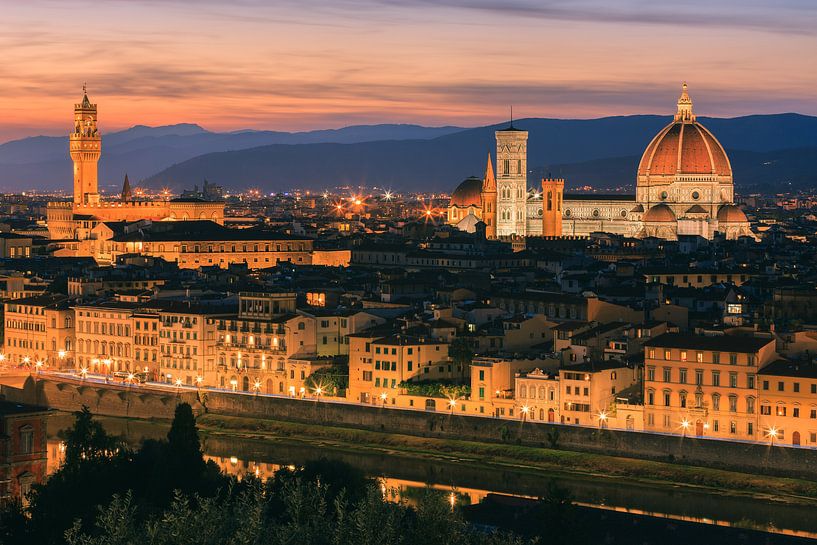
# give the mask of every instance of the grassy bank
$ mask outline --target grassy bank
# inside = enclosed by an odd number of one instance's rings
[[[504,468],[519,472],[544,472],[613,479],[657,485],[668,484],[710,489],[714,493],[725,493],[763,496],[793,503],[817,504],[817,482],[795,479],[741,473],[716,469],[544,448],[529,447],[510,444],[496,444],[448,439],[427,438],[319,425],[212,415],[200,416],[198,423],[203,434],[238,436],[249,439],[306,443],[340,450],[367,452],[378,451],[389,455],[431,460],[443,460],[487,468]]]

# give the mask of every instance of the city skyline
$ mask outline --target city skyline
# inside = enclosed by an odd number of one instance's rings
[[[0,39],[8,55],[2,87],[10,107],[0,125],[0,142],[38,134],[65,134],[64,95],[78,93],[85,81],[97,102],[104,103],[107,133],[137,124],[160,125],[191,121],[212,130],[265,129],[295,131],[374,123],[476,126],[506,120],[510,103],[519,117],[587,118],[640,113],[666,113],[666,104],[676,96],[679,82],[686,79],[694,89],[702,110],[715,117],[792,111],[814,115],[817,109],[810,98],[817,79],[804,52],[815,49],[817,39],[809,32],[817,19],[817,10],[804,1],[789,1],[771,9],[760,2],[744,3],[695,1],[648,7],[629,1],[612,5],[591,1],[572,3],[418,1],[397,3],[382,1],[242,3],[229,8],[217,3],[122,1],[99,6],[86,2],[12,4],[6,11],[12,29]],[[65,24],[79,13],[81,22]]]

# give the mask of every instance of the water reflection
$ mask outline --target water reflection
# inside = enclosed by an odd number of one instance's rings
[[[590,477],[558,475],[518,468],[480,467],[467,462],[442,458],[435,460],[407,458],[393,452],[347,451],[323,445],[299,443],[290,439],[273,440],[249,437],[211,435],[202,439],[205,457],[217,464],[224,473],[242,478],[249,473],[265,480],[283,467],[293,468],[311,459],[325,457],[339,460],[360,468],[366,475],[381,477],[381,489],[386,499],[414,504],[428,486],[446,496],[452,507],[477,504],[493,493],[532,498],[541,497],[551,481],[569,491],[575,503],[586,507],[717,525],[756,529],[796,536],[817,538],[817,518],[812,516],[817,501],[809,504],[787,503],[770,498],[714,494],[710,491],[671,486],[630,483],[600,475]],[[134,447],[144,440],[164,438],[169,428],[166,424],[100,418],[109,433],[121,435]],[[49,422],[48,465],[49,473],[58,468],[64,454],[57,432],[70,426],[74,420],[70,417],[56,416]]]

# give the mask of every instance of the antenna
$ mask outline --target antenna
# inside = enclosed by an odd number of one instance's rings
[[[510,128],[513,128],[513,105],[510,105]]]

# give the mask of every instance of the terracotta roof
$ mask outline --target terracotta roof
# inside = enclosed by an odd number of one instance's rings
[[[665,204],[659,204],[652,207],[647,211],[643,217],[643,222],[675,222],[676,218],[671,208]]]
[[[481,207],[481,195],[483,182],[480,178],[474,177],[469,177],[461,183],[454,191],[451,196],[450,205],[462,207],[474,206]]]
[[[737,205],[722,205],[719,210],[717,216],[718,221],[726,223],[731,222],[747,222],[748,220],[745,214]]]
[[[722,176],[732,176],[732,169],[724,149],[711,132],[698,122],[692,112],[692,104],[685,87],[679,102],[679,113],[675,116],[675,120],[659,132],[646,148],[639,165],[638,175],[715,174]]]

